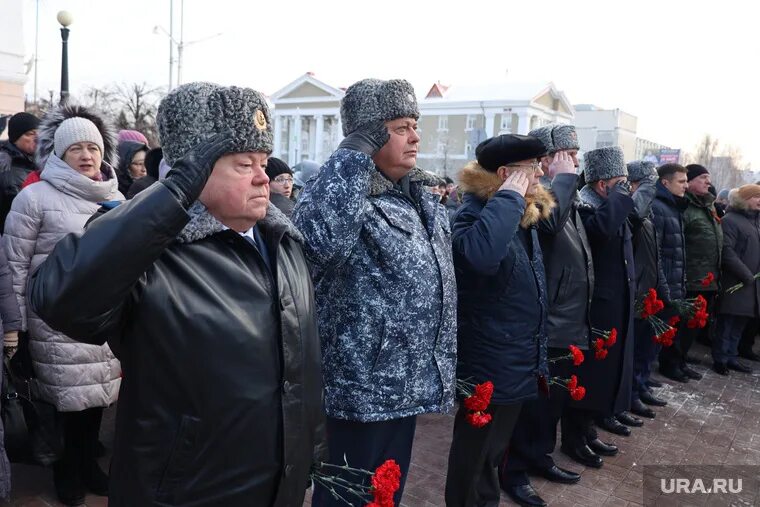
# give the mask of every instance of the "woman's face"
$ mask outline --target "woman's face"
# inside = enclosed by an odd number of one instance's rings
[[[286,173],[279,175],[270,181],[270,189],[271,191],[282,195],[288,198],[291,196],[293,188],[293,175]]]
[[[130,175],[133,179],[139,179],[147,175],[145,164],[146,152],[144,151],[139,151],[134,155],[130,164],[128,168]]]
[[[100,171],[102,160],[102,155],[99,146],[90,142],[80,142],[72,145],[65,151],[63,159],[68,165],[78,172],[94,180]]]

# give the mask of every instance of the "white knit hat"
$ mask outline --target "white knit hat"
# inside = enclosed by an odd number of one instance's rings
[[[54,152],[57,157],[61,158],[68,148],[74,144],[81,142],[88,142],[96,144],[99,148],[102,155],[104,152],[104,143],[102,135],[96,125],[91,121],[82,117],[72,117],[63,121],[56,130],[54,136]]]

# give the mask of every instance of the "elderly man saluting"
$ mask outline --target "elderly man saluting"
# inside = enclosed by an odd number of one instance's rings
[[[81,341],[101,344],[107,339],[121,359],[124,375],[117,414],[115,447],[112,461],[109,506],[301,506],[313,461],[320,460],[321,376],[312,288],[299,234],[281,212],[268,203],[269,188],[265,165],[272,148],[271,117],[264,97],[252,89],[193,83],[177,87],[160,104],[157,121],[165,159],[173,167],[166,179],[139,194],[135,199],[94,220],[81,237],[72,234],[61,240],[30,282],[30,305],[49,325]]]
[[[415,166],[419,139],[416,129],[419,112],[412,86],[407,81],[366,79],[349,86],[340,108],[345,138],[317,175],[306,184],[294,211],[294,221],[306,239],[306,254],[311,266],[315,285],[324,363],[325,403],[331,463],[343,464],[345,458],[350,466],[372,470],[387,459],[396,459],[402,471],[401,486],[394,499],[398,506],[409,465],[417,414],[445,411],[453,404],[456,345],[456,288],[451,251],[449,222],[444,207],[424,188],[438,183]],[[313,501],[314,506],[344,505],[323,487],[317,487]]]

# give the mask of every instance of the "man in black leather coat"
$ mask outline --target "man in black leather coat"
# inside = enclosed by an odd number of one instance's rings
[[[167,178],[93,221],[82,236],[66,236],[35,274],[29,290],[31,306],[52,326],[85,343],[109,342],[121,361],[124,374],[117,416],[109,500],[110,506],[301,506],[313,463],[323,459],[320,350],[317,336],[312,284],[301,246],[302,236],[268,200],[268,178],[264,170],[272,145],[271,116],[263,96],[254,90],[195,82],[174,89],[160,104],[157,121],[165,158],[173,167]]]

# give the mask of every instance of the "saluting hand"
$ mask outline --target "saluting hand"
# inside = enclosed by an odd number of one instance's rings
[[[530,184],[528,177],[521,171],[516,171],[508,176],[498,190],[512,190],[524,197]]]
[[[548,167],[549,177],[553,178],[556,175],[565,173],[572,174],[576,174],[576,169],[572,159],[565,151],[558,151],[553,157],[551,162]]]

